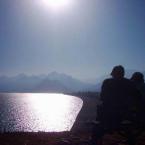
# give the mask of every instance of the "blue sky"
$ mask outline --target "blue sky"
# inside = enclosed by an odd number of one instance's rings
[[[38,0],[0,0],[0,75],[15,75],[19,73],[34,74],[46,74],[53,71],[69,74],[77,78],[85,79],[90,78],[96,78],[102,75],[109,73],[114,65],[122,64],[127,69],[145,70],[145,0],[74,0],[74,4],[65,10],[61,11],[53,12],[39,4]]]

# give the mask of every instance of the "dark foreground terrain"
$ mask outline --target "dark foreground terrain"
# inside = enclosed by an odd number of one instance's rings
[[[0,134],[0,145],[91,145],[91,136],[90,132],[80,132],[74,133],[70,132],[54,133],[46,133],[41,132],[37,133],[6,133]],[[105,135],[103,141],[103,145],[128,145],[126,142],[126,138],[122,136],[115,132],[114,133]],[[143,135],[138,138],[136,145],[145,145],[145,132]]]
[[[74,134],[69,132],[55,133],[44,133],[41,132],[37,133],[8,133],[0,134],[0,145],[83,145],[88,144],[89,134],[85,133],[86,134],[80,133]]]

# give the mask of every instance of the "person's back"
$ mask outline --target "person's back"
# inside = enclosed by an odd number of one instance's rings
[[[127,109],[131,103],[131,101],[134,99],[132,98],[134,94],[133,86],[130,80],[129,80],[125,78],[118,79],[110,78],[112,79],[107,79],[103,82],[101,94],[101,99],[103,103],[103,105],[107,110],[121,108],[119,109],[125,108],[123,109]]]
[[[141,72],[137,72],[133,73],[133,74],[130,80],[132,81],[138,90],[141,94],[144,100],[145,100],[145,89],[144,76]]]
[[[138,100],[136,101],[137,103],[136,111],[138,112],[138,118],[139,118],[141,122],[145,124],[145,90],[144,75],[140,72],[137,72],[133,73],[133,74],[130,80],[134,83],[134,85],[141,95],[141,97],[136,99]]]
[[[138,95],[139,95],[131,81],[128,79],[124,78],[124,68],[121,66],[118,66],[114,67],[111,74],[113,78],[107,79],[103,82],[101,93],[102,106],[101,107],[102,110],[99,114],[98,112],[99,118],[103,123],[103,124],[109,128],[114,128],[118,127],[119,123],[126,118],[129,118],[132,105],[133,105],[135,97]]]

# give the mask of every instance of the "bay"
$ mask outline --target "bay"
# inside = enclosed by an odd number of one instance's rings
[[[79,98],[73,96],[61,94],[39,93],[0,93],[0,132],[36,132],[40,131],[45,132],[55,132],[70,131],[83,105],[83,101]]]

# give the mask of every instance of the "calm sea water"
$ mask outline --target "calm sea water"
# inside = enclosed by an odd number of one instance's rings
[[[83,103],[83,101],[79,98],[67,95],[59,94],[34,93],[0,93],[0,132],[8,131],[12,132],[16,131],[33,132],[43,131],[48,132],[53,132],[70,131],[80,110],[81,110]]]

